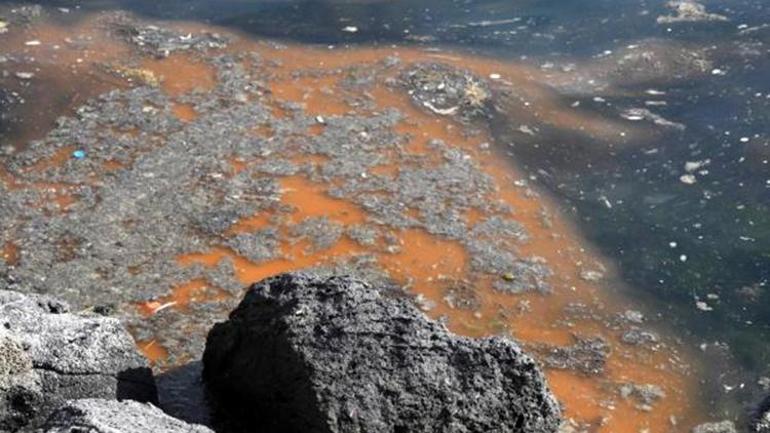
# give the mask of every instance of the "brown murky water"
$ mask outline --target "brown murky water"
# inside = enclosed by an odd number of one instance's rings
[[[508,332],[528,347],[574,345],[577,336],[604,338],[611,348],[604,371],[596,376],[569,370],[547,369],[549,384],[565,408],[566,417],[593,431],[623,433],[685,431],[704,417],[697,399],[696,360],[668,337],[653,345],[632,346],[620,342],[622,330],[612,322],[617,315],[635,307],[625,299],[611,264],[589,248],[565,215],[550,198],[521,181],[527,179],[503,153],[484,144],[495,142],[484,126],[469,126],[415,107],[405,92],[379,82],[365,95],[340,85],[350,67],[361,67],[394,56],[404,63],[436,61],[466,69],[486,78],[495,73],[500,82],[516,91],[500,108],[519,124],[547,125],[567,132],[623,141],[649,132],[571,109],[546,84],[555,77],[524,66],[457,53],[396,47],[350,49],[298,46],[279,46],[240,35],[226,52],[254,51],[272,62],[272,75],[265,78],[270,91],[266,101],[280,114],[282,101],[302,103],[310,114],[328,117],[352,112],[366,114],[393,107],[406,115],[396,130],[411,137],[406,149],[410,154],[431,156],[428,141],[437,138],[462,151],[495,180],[496,190],[487,200],[509,205],[514,211],[502,216],[522,224],[530,239],[519,247],[518,255],[545,261],[553,271],[551,293],[504,294],[491,288],[498,275],[468,281],[469,255],[462,244],[416,228],[397,232],[397,249],[384,252],[381,246],[364,246],[345,236],[330,248],[315,251],[308,241],[286,242],[280,245],[281,258],[260,263],[252,262],[221,246],[176,258],[180,266],[215,266],[226,257],[235,262],[238,279],[245,285],[279,273],[333,262],[338,258],[365,253],[373,254],[391,277],[418,295],[433,317],[447,317],[449,327],[456,333],[477,337]],[[85,19],[76,28],[42,24],[3,39],[8,49],[37,57],[36,81],[44,86],[23,114],[29,122],[17,138],[16,146],[47,133],[56,117],[68,113],[88,98],[114,88],[156,83],[172,98],[193,91],[207,91],[217,83],[212,67],[188,54],[175,54],[163,59],[146,59],[126,64],[130,47],[104,34],[98,19]],[[272,223],[287,231],[289,224],[320,215],[347,227],[365,222],[368,214],[354,203],[327,195],[330,184],[315,183],[302,176],[281,177],[282,203],[292,209],[288,217],[260,213],[241,220],[230,230],[229,235],[256,231]],[[191,303],[210,302],[229,295],[205,280],[195,279],[175,288],[172,295],[140,304],[142,314],[150,316],[170,307],[184,311]],[[620,394],[620,386],[626,383],[659,385],[666,395],[650,409]],[[0,172],[3,182],[17,188],[44,188],[54,190],[58,207],[64,212],[74,199],[66,193],[68,185],[18,185],[10,174]],[[473,312],[452,307],[444,300],[452,289],[467,292],[481,306]],[[139,347],[150,360],[164,359],[169,352],[154,340],[137,342]],[[62,163],[75,149],[66,148],[44,163],[29,170],[44,170]],[[195,108],[178,101],[173,111],[181,121],[195,121]],[[577,304],[586,305],[591,315],[565,318],[565,308]],[[10,264],[19,259],[19,251],[11,242],[2,247],[2,254]],[[373,174],[396,175],[400,167],[385,164],[371,170]],[[234,173],[260,161],[231,160]],[[374,102],[374,107],[355,107],[349,102],[363,96]],[[470,225],[489,215],[473,210],[467,215]],[[299,157],[304,164],[322,163],[322,157],[304,155]],[[193,24],[173,24],[186,31],[201,31],[201,27]],[[65,40],[89,40],[85,50]],[[253,133],[269,138],[273,131],[261,128]],[[309,129],[308,134],[322,133],[322,123]],[[27,46],[25,40],[41,40],[40,46]],[[602,278],[586,278],[586,274],[602,274]],[[121,170],[121,164],[114,162],[110,169]],[[297,73],[313,71],[312,77]]]

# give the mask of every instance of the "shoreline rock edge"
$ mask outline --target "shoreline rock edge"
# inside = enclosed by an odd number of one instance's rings
[[[216,402],[215,422],[227,424],[226,430],[258,429],[278,433],[310,432],[329,433],[368,432],[452,432],[555,433],[560,423],[560,410],[537,364],[512,340],[498,337],[475,339],[454,336],[441,324],[427,318],[407,299],[393,291],[373,287],[365,282],[344,276],[326,277],[308,273],[291,273],[267,279],[251,286],[241,303],[231,314],[228,321],[215,325],[209,334],[203,360],[203,377],[209,392]]]

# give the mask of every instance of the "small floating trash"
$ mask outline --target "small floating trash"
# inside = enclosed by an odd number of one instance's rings
[[[74,151],[73,150],[72,157],[79,160],[80,160],[84,159],[86,156],[86,152],[83,150],[79,149]]]

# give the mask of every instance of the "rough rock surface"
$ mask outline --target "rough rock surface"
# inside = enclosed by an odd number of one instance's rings
[[[46,422],[40,433],[79,433],[83,432],[94,433],[211,433],[211,430],[203,426],[191,424],[171,417],[152,405],[128,400],[122,401],[98,399],[82,399],[68,402],[54,412]]]
[[[511,340],[499,337],[476,340],[451,335],[442,325],[423,316],[409,300],[350,277],[324,277],[307,273],[280,275],[253,285],[227,322],[217,324],[209,335],[204,356],[204,379],[210,392],[221,400],[218,417],[241,420],[243,428],[285,432],[555,432],[559,424],[559,408],[546,386],[545,379],[534,361]]]
[[[67,305],[47,297],[22,294],[10,291],[0,291],[0,431],[13,431],[37,425],[50,413],[53,407],[68,399],[92,397],[107,398],[129,398],[147,401],[156,399],[155,384],[145,359],[138,353],[130,336],[116,319],[93,316],[85,316],[69,313]]]

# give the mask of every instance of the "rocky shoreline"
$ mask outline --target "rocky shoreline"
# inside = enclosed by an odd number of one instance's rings
[[[321,432],[556,432],[560,422],[560,410],[538,365],[509,338],[470,339],[449,334],[443,324],[429,319],[402,293],[344,276],[299,273],[277,276],[253,285],[227,322],[217,324],[209,334],[203,361],[203,377],[216,431]],[[145,359],[139,355],[129,334],[116,320],[89,313],[71,313],[67,305],[48,297],[1,291],[0,298],[3,326],[0,336],[0,432],[210,432],[208,427],[185,423],[158,410],[155,381]]]
[[[132,338],[117,319],[93,315],[71,313],[67,304],[46,296],[26,295],[9,291],[0,291],[0,431],[16,431],[40,425],[52,410],[67,400],[75,398],[111,398],[153,402],[157,400],[157,393],[152,373],[146,360],[137,352]]]
[[[46,296],[0,291],[0,425],[0,432],[73,433],[87,431],[93,433],[237,433],[257,430],[271,433],[316,432],[499,432],[550,433],[569,430],[569,425],[562,423],[560,406],[550,391],[539,365],[510,338],[473,339],[452,335],[442,323],[428,319],[404,293],[350,277],[298,272],[269,278],[251,286],[227,321],[216,324],[209,333],[201,368],[192,367],[185,391],[194,393],[189,384],[203,384],[205,395],[179,419],[168,414],[180,412],[159,402],[155,377],[118,320],[91,313],[73,313],[67,304]],[[731,420],[697,425],[692,433],[734,433],[738,430]],[[766,433],[770,413],[764,402],[745,431]],[[205,425],[185,421],[193,418],[204,419]]]

